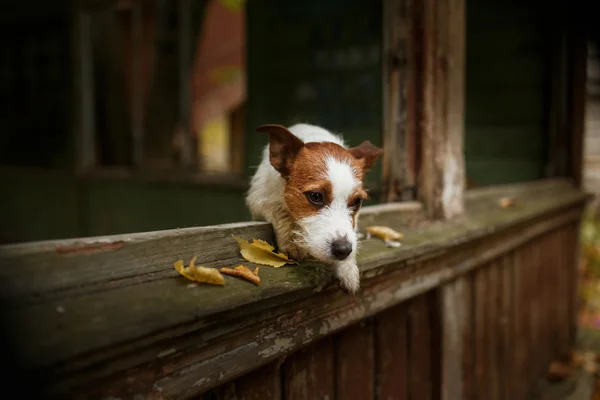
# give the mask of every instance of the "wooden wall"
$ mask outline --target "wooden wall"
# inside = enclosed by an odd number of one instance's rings
[[[544,164],[546,159],[547,113],[548,103],[547,91],[549,87],[551,37],[547,20],[541,17],[541,9],[536,2],[496,0],[467,1],[467,23],[465,157],[468,183],[478,186],[519,182],[539,179],[544,176]]]
[[[578,225],[571,224],[549,232],[445,285],[404,302],[264,367],[204,394],[203,400],[232,398],[301,400],[308,399],[475,399],[524,399],[550,360],[568,349],[573,340],[576,305],[573,301],[576,284],[575,251],[577,247]]]

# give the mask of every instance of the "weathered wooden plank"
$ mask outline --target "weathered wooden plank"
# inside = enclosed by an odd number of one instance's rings
[[[513,348],[514,339],[512,335],[513,331],[513,299],[512,295],[513,287],[513,277],[514,253],[512,252],[502,257],[498,280],[500,284],[499,287],[500,294],[498,307],[500,311],[498,323],[498,329],[500,340],[497,348],[500,371],[503,382],[500,386],[500,397],[504,400],[509,400],[513,398],[512,393],[513,383],[516,378],[514,373]]]
[[[386,310],[379,314],[375,318],[375,335],[376,351],[375,355],[377,376],[377,399],[401,400],[408,398],[408,330],[407,307],[405,303],[403,303]]]
[[[512,336],[514,338],[513,357],[515,374],[514,374],[512,398],[520,398],[524,395],[525,389],[525,383],[523,377],[526,376],[526,360],[527,343],[526,338],[527,332],[525,324],[527,323],[526,315],[527,301],[525,282],[525,271],[527,267],[527,245],[525,245],[516,250],[515,257],[513,286],[514,284],[513,297],[513,326],[514,332]]]
[[[232,382],[210,391],[202,395],[202,400],[226,400],[233,399],[256,400],[277,400],[282,399],[280,363],[275,362],[250,373]]]
[[[564,229],[559,229],[557,233],[556,258],[557,260],[557,284],[556,297],[563,300],[558,302],[557,313],[556,318],[558,322],[558,350],[559,354],[565,353],[568,349],[568,334],[569,330],[568,323],[568,314],[569,310],[568,299],[569,284],[568,263],[566,256],[566,252],[564,248],[566,239]]]
[[[579,311],[580,296],[579,295],[579,267],[580,241],[579,237],[580,233],[580,222],[579,222],[567,228],[569,232],[569,240],[565,243],[568,252],[567,261],[570,265],[570,277],[569,281],[570,285],[569,300],[569,324],[570,328],[569,337],[569,342],[572,344],[576,343],[577,337],[577,330]]]
[[[488,374],[489,364],[488,360],[487,347],[489,331],[486,322],[487,307],[488,299],[486,283],[486,271],[487,265],[476,270],[473,275],[473,281],[474,293],[473,302],[474,320],[473,324],[474,334],[474,373],[475,389],[474,387],[475,398],[487,398],[487,393],[489,385]]]
[[[372,321],[368,320],[342,331],[335,339],[336,345],[336,398],[341,400],[346,399],[374,399],[375,391],[375,375],[373,326]]]
[[[488,367],[488,394],[487,399],[496,400],[499,398],[500,384],[503,379],[500,373],[497,352],[499,345],[499,332],[498,328],[499,312],[498,304],[499,292],[499,284],[500,282],[498,273],[499,265],[499,261],[496,260],[483,267],[485,278],[486,294],[487,298],[486,325],[487,337],[486,346]]]
[[[431,311],[427,293],[415,298],[408,303],[409,333],[409,340],[410,344],[409,353],[409,390],[410,398],[427,400],[432,398],[433,385],[438,383],[432,381],[432,334],[430,324],[429,315]]]
[[[556,201],[561,196],[520,195],[527,207],[492,212],[501,193],[488,192],[489,197],[480,196],[468,217],[411,231],[403,242],[402,251],[386,249],[375,239],[366,243],[366,250],[377,257],[371,264],[363,265],[363,292],[354,299],[329,290],[314,297],[310,289],[325,281],[322,269],[309,265],[277,269],[260,269],[265,284],[258,288],[233,279],[225,288],[201,287],[187,289],[183,279],[161,279],[137,285],[116,283],[114,287],[97,288],[84,296],[74,295],[30,305],[15,302],[6,315],[11,326],[18,327],[23,344],[19,348],[31,366],[53,365],[45,374],[57,390],[76,388],[78,392],[100,390],[110,381],[116,385],[127,382],[132,376],[143,380],[149,389],[159,386],[165,395],[194,395],[289,353],[293,350],[461,275],[550,230],[579,219],[580,212],[576,205],[584,199],[573,194],[570,201]],[[197,386],[198,375],[208,378]],[[123,298],[128,299],[130,307],[123,307]],[[98,262],[95,257],[89,257],[90,263]],[[247,363],[239,364],[240,357],[244,357]],[[542,193],[553,193],[550,186]],[[305,329],[291,329],[301,324]],[[551,212],[559,206],[560,212]]]
[[[288,400],[321,399],[335,399],[334,343],[331,336],[295,353],[288,357],[283,365],[284,375],[284,398]]]
[[[410,198],[413,193],[404,193],[405,188],[414,186],[416,177],[412,161],[417,151],[414,140],[410,140],[411,131],[407,119],[407,90],[409,83],[410,69],[407,52],[409,48],[411,25],[411,8],[412,0],[386,0],[383,4],[384,27],[383,44],[384,60],[383,65],[385,82],[384,86],[383,105],[384,112],[383,146],[386,150],[383,155],[382,166],[383,195],[386,202],[402,201],[405,197]]]
[[[444,285],[441,289],[442,305],[442,383],[442,400],[470,398],[472,391],[471,387],[473,383],[472,368],[472,334],[471,330],[472,322],[472,279],[466,275]]]

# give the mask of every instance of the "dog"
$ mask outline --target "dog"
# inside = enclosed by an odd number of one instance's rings
[[[246,199],[246,203],[254,219],[263,219],[272,224],[279,249],[293,259],[300,261],[311,256],[319,260],[333,265],[333,272],[339,283],[340,288],[347,293],[356,293],[360,287],[360,273],[356,262],[357,244],[357,219],[363,202],[368,196],[363,184],[363,177],[382,154],[382,150],[366,140],[356,147],[348,148],[342,138],[321,127],[307,124],[297,124],[288,128],[278,125],[263,125],[256,129],[269,135],[269,144],[265,147],[261,163],[252,179]]]

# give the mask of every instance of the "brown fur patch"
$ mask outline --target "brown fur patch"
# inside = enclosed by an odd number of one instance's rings
[[[288,175],[285,193],[285,201],[291,213],[296,220],[308,217],[317,214],[321,208],[311,203],[304,194],[308,191],[317,191],[323,194],[325,207],[332,202],[332,186],[327,177],[327,158],[332,157],[351,166],[353,172],[356,178],[362,183],[365,171],[365,160],[356,158],[347,150],[337,144],[328,142],[318,143],[306,143],[298,153]],[[367,196],[361,184],[355,191],[351,199],[361,196]]]

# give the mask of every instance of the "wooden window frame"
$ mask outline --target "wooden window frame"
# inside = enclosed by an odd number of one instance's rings
[[[200,135],[193,140],[189,133],[191,129],[191,88],[189,83],[192,63],[192,41],[191,0],[178,0],[178,12],[181,17],[178,27],[178,45],[179,95],[178,114],[183,130],[180,162],[177,167],[166,170],[147,168],[143,165],[143,153],[144,133],[140,73],[136,73],[140,68],[139,54],[142,37],[142,16],[141,5],[143,0],[127,0],[125,6],[131,9],[132,17],[133,69],[132,122],[131,127],[133,163],[131,167],[113,167],[98,165],[95,155],[96,147],[95,142],[96,134],[94,124],[94,95],[92,47],[90,35],[90,14],[99,9],[114,7],[118,0],[81,0],[75,3],[73,12],[75,21],[73,29],[75,41],[75,59],[74,130],[76,141],[76,175],[81,178],[162,182],[187,182],[193,184],[215,184],[243,188],[247,187],[242,166],[243,154],[236,154],[235,162],[232,158],[232,169],[224,172],[212,172],[203,170],[200,161],[194,155],[194,149],[199,148]],[[228,152],[230,154],[239,149],[244,138],[232,137]]]

